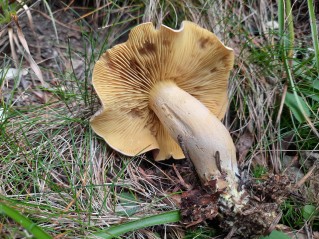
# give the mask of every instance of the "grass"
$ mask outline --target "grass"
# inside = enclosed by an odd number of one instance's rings
[[[18,223],[30,232],[32,233],[35,238],[42,239],[51,239],[52,237],[50,236],[45,232],[40,227],[36,225],[30,220],[26,217],[22,215],[17,211],[2,203],[0,203],[0,213],[1,213],[9,217]]]
[[[42,16],[38,10],[47,16],[47,25],[55,39],[59,39],[60,45],[49,41],[41,42],[42,52],[47,53],[52,47],[57,54],[51,59],[36,60],[49,84],[47,88],[38,84],[32,71],[24,78],[7,79],[0,72],[0,203],[16,210],[25,219],[34,223],[35,227],[57,238],[77,238],[105,232],[108,227],[119,230],[127,225],[134,225],[125,231],[124,238],[209,238],[216,235],[209,225],[186,230],[175,220],[162,218],[154,224],[143,224],[150,227],[142,229],[135,222],[142,223],[152,217],[177,210],[180,190],[174,191],[176,183],[166,171],[171,165],[155,164],[147,154],[131,159],[114,152],[98,137],[93,133],[89,125],[89,118],[101,107],[91,85],[91,73],[95,62],[104,51],[117,43],[125,41],[130,28],[144,21],[162,22],[175,29],[185,19],[194,21],[214,32],[229,46],[235,49],[236,61],[230,80],[230,104],[225,123],[230,129],[235,143],[250,134],[252,142],[244,156],[244,160],[249,163],[253,175],[257,177],[273,172],[280,172],[286,167],[282,161],[285,156],[297,158],[300,170],[304,173],[308,172],[310,160],[318,162],[318,158],[311,159],[310,154],[318,152],[318,139],[315,132],[319,127],[319,103],[318,54],[316,48],[312,52],[310,42],[318,38],[313,22],[315,15],[310,2],[308,7],[312,25],[306,32],[302,32],[296,4],[292,4],[290,11],[284,1],[280,1],[279,9],[268,1],[239,1],[225,6],[217,1],[185,1],[163,1],[157,5],[152,0],[145,6],[143,2],[115,1],[108,5],[99,5],[94,1],[88,1],[81,6],[53,5],[50,1],[31,10],[34,18]],[[282,206],[284,214],[281,222],[297,231],[307,223],[318,231],[319,217],[304,218],[302,208],[310,204],[318,210],[319,204],[312,186],[315,182],[315,174],[312,180],[302,187],[307,198],[299,203],[290,198]],[[3,213],[0,217],[0,238],[28,237],[31,229]],[[1,69],[15,66],[8,45],[0,55]],[[68,15],[77,20],[72,27],[75,31],[63,27],[62,10],[66,19]],[[29,68],[25,60],[19,53],[19,69]],[[37,48],[32,43],[33,36],[25,33],[31,51]],[[277,21],[280,28],[273,28]],[[51,44],[51,48],[46,48],[44,44]],[[72,37],[65,38],[66,32]]]
[[[93,238],[99,238],[110,239],[116,237],[118,237],[123,234],[128,232],[137,230],[146,227],[167,223],[177,222],[181,220],[180,219],[179,211],[172,211],[170,212],[162,213],[162,214],[145,217],[141,219],[125,223],[111,227],[107,229],[94,234]]]
[[[13,14],[14,16],[21,7],[21,5],[20,4],[16,2],[12,2],[12,3],[8,0],[4,0],[2,3],[0,11],[0,24],[8,24],[11,20]]]

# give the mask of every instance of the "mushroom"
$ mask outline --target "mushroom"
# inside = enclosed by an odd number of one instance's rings
[[[115,46],[104,53],[95,65],[93,73],[93,85],[102,103],[103,108],[91,118],[92,129],[99,135],[114,149],[127,156],[134,156],[153,149],[155,161],[163,160],[171,157],[178,159],[188,157],[193,163],[200,179],[204,183],[213,179],[217,179],[217,189],[224,189],[230,185],[236,189],[238,169],[236,159],[235,147],[228,131],[221,121],[225,114],[228,101],[227,97],[228,77],[233,65],[234,57],[233,50],[223,45],[215,35],[191,22],[184,21],[180,30],[175,30],[163,25],[159,29],[155,29],[152,23],[144,23],[132,29],[126,42]]]
[[[194,195],[196,201],[198,197],[209,198],[207,206],[201,207],[195,206],[194,214],[202,213],[204,220],[220,216],[222,229],[233,231],[237,228],[236,233],[246,238],[267,232],[277,219],[280,211],[276,203],[270,202],[262,203],[251,200],[245,188],[239,187],[235,145],[228,131],[221,121],[225,114],[228,102],[227,97],[228,77],[234,61],[234,54],[232,49],[224,46],[214,34],[188,21],[184,21],[178,31],[162,25],[159,29],[155,29],[152,23],[144,23],[132,29],[126,42],[115,46],[104,53],[95,65],[93,73],[93,85],[102,103],[102,109],[91,118],[91,125],[94,131],[99,135],[114,149],[125,155],[134,156],[152,150],[155,160],[164,160],[172,157],[176,159],[189,158],[192,162],[202,183],[203,189],[200,195],[194,193],[185,195]],[[277,181],[270,179],[275,186]],[[184,212],[192,212],[192,208]]]

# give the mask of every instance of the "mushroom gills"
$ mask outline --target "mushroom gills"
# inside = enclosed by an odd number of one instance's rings
[[[206,183],[212,180],[217,179],[217,189],[233,188],[237,188],[237,179],[238,171],[235,146],[227,129],[216,116],[197,99],[180,88],[174,82],[168,81],[163,81],[154,85],[150,93],[149,105],[171,136],[182,148],[185,156],[190,158],[195,168],[202,183]]]

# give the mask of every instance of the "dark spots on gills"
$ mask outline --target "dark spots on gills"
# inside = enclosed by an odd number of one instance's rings
[[[217,68],[216,70],[216,67],[215,67],[211,69],[210,72],[211,73],[212,73],[216,72]]]
[[[163,45],[166,46],[170,45],[171,43],[168,39],[164,39],[163,41]]]
[[[155,44],[148,41],[146,41],[143,46],[144,47],[139,48],[138,50],[140,54],[145,55],[143,54],[148,54],[152,53],[156,51],[156,47]]]
[[[135,69],[133,70],[137,70],[139,67],[139,65],[136,59],[134,58],[130,59],[129,60],[129,64],[130,68]]]
[[[133,118],[142,118],[143,116],[143,114],[141,110],[137,108],[135,108],[131,109],[128,113],[128,115],[129,115]]]
[[[203,37],[199,39],[199,42],[200,48],[204,49],[212,45],[213,45],[213,41],[208,37]]]

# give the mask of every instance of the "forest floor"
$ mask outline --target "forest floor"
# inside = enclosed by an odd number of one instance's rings
[[[291,238],[319,238],[319,62],[314,50],[307,1],[293,1],[292,11],[285,14],[284,38],[280,34],[278,7],[275,1],[266,0],[256,1],[160,1],[145,1],[84,1],[80,3],[72,1],[31,1],[18,11],[16,20],[0,24],[0,202],[18,211],[55,238],[75,238],[91,236],[105,228],[179,209],[183,192],[200,184],[192,167],[187,160],[154,162],[150,153],[130,158],[113,151],[91,128],[88,120],[100,109],[101,105],[92,85],[92,71],[95,63],[106,50],[126,40],[131,28],[141,23],[150,21],[157,25],[164,24],[177,30],[183,20],[192,21],[215,33],[226,46],[233,48],[235,55],[235,64],[229,80],[229,106],[223,122],[229,130],[236,146],[239,166],[248,167],[251,178],[262,181],[267,175],[282,174],[290,177],[294,190],[294,196],[288,197],[281,205],[282,217],[275,231],[282,231]],[[224,238],[225,236],[213,222],[207,222],[187,229],[180,221],[129,231],[122,238]],[[0,215],[0,238],[30,238],[30,232],[8,216]],[[319,21],[319,2],[315,1],[315,17]],[[293,24],[289,24],[291,15]]]

